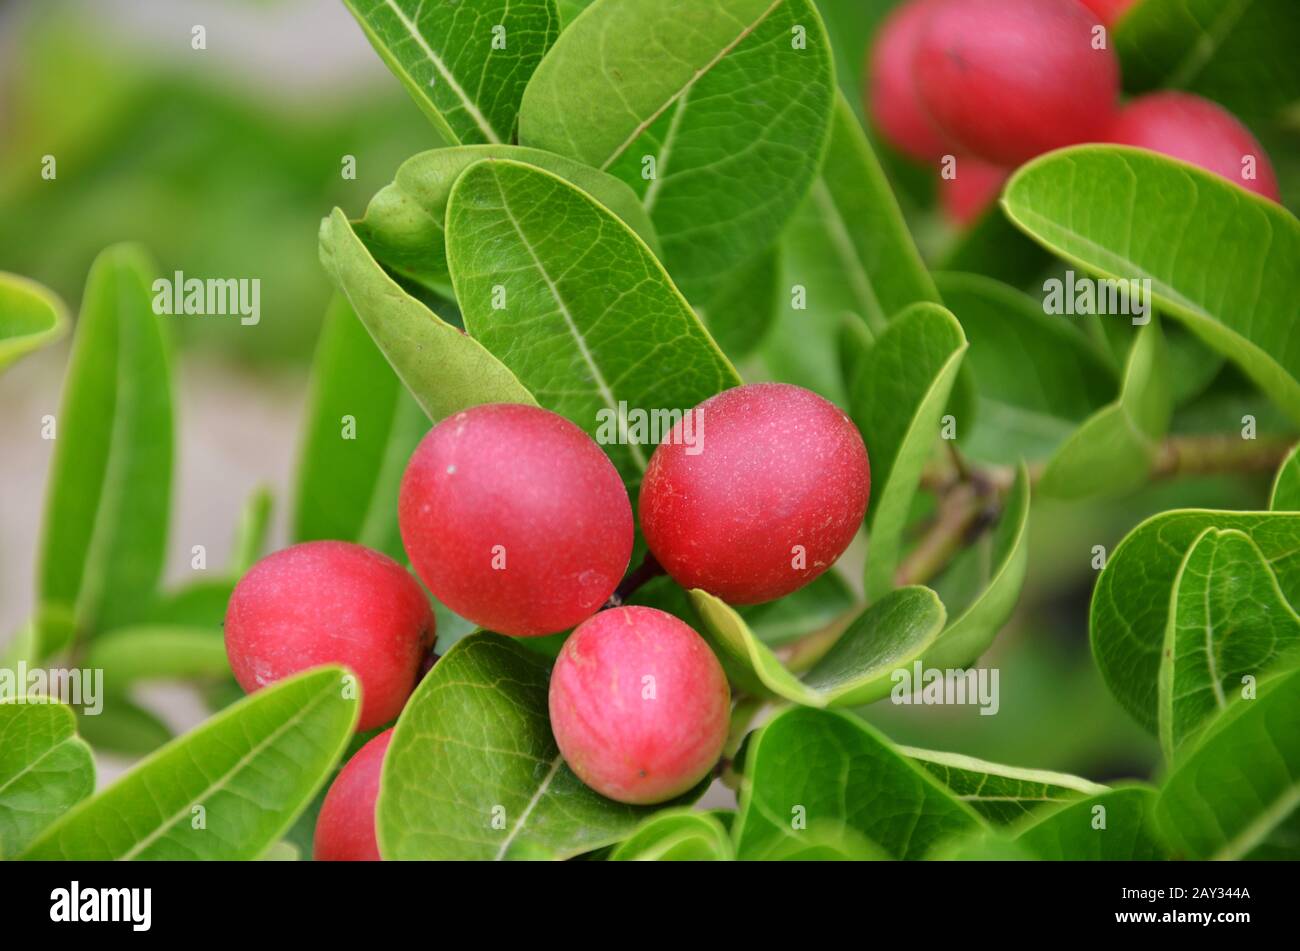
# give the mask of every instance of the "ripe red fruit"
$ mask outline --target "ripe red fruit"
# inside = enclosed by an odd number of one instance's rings
[[[426,435],[411,457],[400,488],[399,519],[403,542],[416,570],[435,597],[457,613],[486,628],[513,636],[535,636],[560,632],[586,619],[603,605],[616,588],[630,560],[634,528],[628,495],[615,468],[596,443],[574,424],[554,413],[524,404],[493,404],[474,407],[443,420]]]
[[[409,573],[387,556],[359,545],[338,541],[315,541],[292,546],[261,559],[238,582],[229,601],[224,625],[226,649],[235,678],[249,693],[304,669],[328,663],[344,664],[356,674],[361,688],[361,710],[357,729],[365,731],[396,718],[414,686],[422,657],[434,640],[435,622],[427,597]]]
[[[579,626],[566,641],[553,668],[549,692],[549,713],[556,742],[567,764],[582,781],[602,795],[623,802],[638,804],[659,803],[685,792],[705,777],[718,761],[727,735],[730,697],[726,679],[719,662],[702,638],[687,623],[654,608],[630,606],[602,611]]]
[[[701,588],[733,604],[751,604],[779,598],[807,584],[831,566],[849,544],[863,521],[871,478],[866,449],[856,427],[838,407],[810,391],[789,384],[763,383],[733,388],[710,398],[693,411],[698,440],[688,446],[681,436],[686,420],[679,423],[653,454],[640,491],[640,520],[647,544],[665,570],[684,588]]]
[[[912,65],[920,29],[933,0],[914,0],[894,9],[880,25],[870,50],[868,86],[866,92],[870,113],[885,138],[903,153],[920,161],[933,161],[950,151],[921,104],[917,94]]]
[[[1159,92],[1137,98],[1123,108],[1111,126],[1106,137],[1108,141],[1152,150],[1204,168],[1264,197],[1280,202],[1280,194],[1274,170],[1262,146],[1242,123],[1219,105],[1194,95],[1181,92]],[[1255,179],[1243,178],[1243,158],[1255,157]]]
[[[1079,4],[1060,0],[946,0],[931,10],[922,27],[913,64],[921,102],[942,134],[966,151],[994,164],[1013,166],[1043,152],[1068,145],[1100,139],[1113,114],[1119,83],[1118,63],[1108,41],[1104,49],[1092,48],[1096,18]]]
[[[968,226],[983,214],[997,198],[1010,172],[1005,168],[989,164],[973,157],[964,156],[957,159],[954,178],[948,179],[941,177],[939,183],[939,196],[942,209],[949,220],[959,227]]]
[[[1110,25],[1116,22],[1127,10],[1133,4],[1134,0],[1081,0],[1081,2],[1096,14],[1104,25]]]
[[[323,803],[315,827],[313,852],[316,861],[380,861],[376,829],[376,805],[384,756],[394,731],[390,728],[372,738],[348,761],[332,783]]]

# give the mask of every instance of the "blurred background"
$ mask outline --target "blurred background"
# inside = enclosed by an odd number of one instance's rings
[[[335,205],[356,216],[406,156],[441,143],[338,0],[0,0],[0,269],[32,277],[59,292],[75,316],[88,266],[101,248],[120,240],[139,240],[155,255],[163,274],[260,278],[262,318],[255,327],[226,318],[173,320],[179,440],[168,582],[191,581],[190,549],[203,543],[211,564],[225,563],[243,503],[258,485],[270,485],[277,500],[272,546],[283,542],[311,356],[331,288],[317,261],[317,223]],[[1113,546],[1145,516],[1172,506],[1259,508],[1267,501],[1265,479],[1214,478],[1158,486],[1121,502],[1036,503],[1031,521],[1030,573],[1018,613],[984,663],[1001,669],[1001,711],[983,718],[976,708],[873,707],[864,714],[900,742],[1026,766],[1072,771],[1100,781],[1150,775],[1158,758],[1155,743],[1123,713],[1103,685],[1090,657],[1087,634],[1093,544]],[[69,347],[66,340],[13,366],[0,382],[0,647],[31,613],[34,563],[51,443],[40,438],[41,417],[56,412]],[[887,2],[823,0],[842,81],[858,104],[862,54]],[[919,242],[933,261],[955,237],[933,211],[933,181],[883,148],[882,155]],[[187,728],[207,711],[183,690],[157,687],[147,702],[174,729]],[[1295,188],[1294,149],[1273,150],[1285,191]],[[39,172],[44,155],[57,157],[57,179],[47,182]],[[207,50],[190,46],[195,23],[206,27]],[[1227,402],[1241,392],[1230,376],[1222,389]],[[341,174],[346,156],[355,156],[356,179]]]

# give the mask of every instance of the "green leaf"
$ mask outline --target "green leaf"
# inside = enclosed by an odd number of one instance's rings
[[[89,746],[74,733],[76,719],[71,709],[58,703],[33,701],[29,702],[0,702],[0,858],[12,857],[22,851],[41,830],[69,808],[93,792],[95,777],[94,765]]]
[[[1162,790],[1154,811],[1161,831],[1181,857],[1192,859],[1300,859],[1300,671],[1293,671],[1261,687],[1257,699],[1240,699],[1214,724],[1190,755],[1173,770]]]
[[[158,317],[152,313],[150,287],[153,266],[139,248],[122,244],[104,251],[91,266],[59,411],[37,572],[40,657],[47,657],[69,646],[76,637],[130,619],[154,594],[165,556],[170,502],[173,426],[168,358]]]
[[[1290,0],[1149,0],[1135,4],[1113,29],[1114,46],[1120,58],[1126,90],[1134,92],[1166,87],[1184,88],[1221,103],[1240,117],[1268,119],[1300,100],[1300,69],[1294,52],[1300,47],[1300,23]]]
[[[1202,169],[1149,152],[1116,146],[1083,146],[1053,152],[1032,161],[1016,172],[1004,190],[1003,206],[1016,224],[1051,251],[1092,272],[1113,279],[1149,279],[1156,308],[1188,326],[1207,346],[1234,361],[1292,418],[1300,421],[1300,337],[1293,332],[1296,316],[1294,288],[1300,281],[1300,221],[1280,206]]]
[[[1300,445],[1290,452],[1277,473],[1271,494],[1270,509],[1274,511],[1300,511]]]
[[[1017,288],[1031,288],[1038,283],[1054,259],[1043,248],[1028,237],[1011,222],[998,204],[994,204],[971,225],[960,233],[938,258],[935,268],[940,272],[974,274],[983,276]]]
[[[981,573],[979,591],[972,602],[946,627],[926,653],[924,662],[927,667],[946,669],[969,667],[990,647],[998,632],[1011,616],[1017,604],[1027,570],[1030,493],[1028,472],[1023,463],[1019,468],[997,528],[989,542],[987,555],[982,549],[975,554],[987,563],[987,570]]]
[[[1046,315],[1041,302],[990,278],[968,274],[940,274],[935,277],[945,302],[959,320],[971,347],[964,363],[971,369],[978,396],[977,425],[963,449],[968,457],[996,463],[1013,463],[1022,457],[1032,459],[1047,457],[1087,417],[1107,404],[1117,391],[1116,375],[1099,347],[1082,332],[1068,325],[1071,318]]]
[[[1153,815],[1157,794],[1154,789],[1141,786],[1129,786],[1114,789],[1068,804],[1045,816],[1036,819],[1016,836],[1014,842],[1040,860],[1146,861],[1165,858],[1164,852],[1155,834]]]
[[[1215,714],[1226,708],[1247,675],[1257,677],[1283,658],[1300,656],[1300,617],[1279,588],[1277,579],[1257,544],[1243,531],[1207,528],[1187,551],[1176,577],[1159,672],[1159,735],[1166,758],[1171,763],[1178,748]]]
[[[456,643],[421,682],[400,717],[385,761],[377,812],[380,849],[386,859],[444,859],[567,858],[622,841],[655,807],[634,807],[606,799],[584,785],[566,766],[555,744],[548,717],[549,661],[510,638],[479,632]]]
[[[509,159],[542,168],[574,184],[617,215],[657,253],[658,241],[654,228],[635,191],[618,179],[574,160],[540,150],[507,145],[492,146],[476,145],[426,151],[409,158],[398,169],[393,182],[374,194],[363,217],[352,225],[375,259],[391,271],[428,286],[445,285],[450,279],[446,260],[445,213],[452,186],[465,169],[484,158]]]
[[[832,827],[837,823],[878,845],[893,859],[920,858],[939,840],[983,826],[975,812],[954,797],[924,769],[902,755],[874,729],[848,714],[795,707],[780,713],[750,737],[740,801],[740,813],[732,833],[740,860],[758,859],[804,842],[798,824],[805,821],[808,829]]]
[[[1105,682],[1122,706],[1149,730],[1156,732],[1159,718],[1159,680],[1175,589],[1188,552],[1207,529],[1234,530],[1247,535],[1276,579],[1281,596],[1292,606],[1300,604],[1300,514],[1175,510],[1148,519],[1126,536],[1110,555],[1094,589],[1090,618],[1092,652]]]
[[[360,241],[342,211],[337,209],[321,223],[320,252],[322,263],[397,374],[431,420],[435,422],[473,405],[496,402],[536,403],[532,396],[510,370],[475,340],[442,319],[405,292],[383,271]]]
[[[1172,400],[1166,351],[1158,320],[1154,319],[1140,331],[1129,354],[1118,399],[1092,416],[1059,447],[1046,464],[1038,486],[1043,495],[1069,499],[1100,495],[1118,495],[1143,485],[1158,454],[1172,415]]]
[[[121,693],[136,680],[208,678],[224,677],[231,674],[221,631],[209,629],[150,625],[119,629],[107,633],[93,643],[84,660],[85,667],[104,670],[105,688],[111,693]]]
[[[226,709],[141,762],[117,782],[69,812],[44,831],[22,857],[41,860],[184,859],[232,860],[257,858],[280,839],[325,780],[349,742],[357,720],[358,699],[345,695],[349,676],[341,667],[320,667],[269,686]]]
[[[996,825],[1010,825],[1045,807],[1105,792],[1105,787],[1075,776],[1051,771],[1021,768],[992,763],[959,754],[900,747],[900,752],[916,761],[944,785],[955,797],[968,804],[987,821]]]
[[[348,304],[337,296],[328,309],[316,355],[306,413],[306,433],[298,467],[293,533],[294,540],[339,539],[363,544],[399,559],[405,558],[397,524],[398,486],[407,461],[429,426],[427,417],[403,385]]]
[[[17,275],[0,271],[0,371],[26,354],[57,341],[66,333],[68,321],[65,305],[58,297],[42,285]]]
[[[475,0],[471,3],[443,0],[343,0],[379,54],[446,140],[452,143],[510,142],[526,84],[560,29],[553,0]]]
[[[258,488],[249,496],[241,513],[231,554],[230,574],[236,578],[242,576],[265,551],[274,503],[273,494],[268,487],[263,486]]]
[[[189,627],[211,627],[220,628],[224,620],[226,608],[236,580],[231,577],[195,582],[174,591],[163,594],[144,611],[140,618],[140,623]]]
[[[705,326],[724,352],[733,360],[747,356],[761,344],[774,322],[783,293],[779,249],[773,247],[730,273],[716,293],[706,306],[696,308]]]
[[[875,335],[883,331],[890,318],[912,303],[941,300],[908,231],[894,194],[866,137],[842,94],[836,98],[829,149],[809,194],[794,215],[783,238],[783,289],[777,322],[763,354],[768,365],[778,378],[811,388],[843,404],[846,400],[837,366],[835,339],[846,314],[856,318]],[[803,306],[796,310],[795,287],[804,288]]]
[[[693,302],[708,302],[725,274],[769,248],[809,189],[827,139],[834,92],[831,56],[820,17],[807,0],[597,0],[568,26],[538,68],[525,92],[520,114],[520,143],[565,155],[614,174],[636,189],[655,224],[668,270]]]
[[[579,189],[545,171],[512,161],[486,160],[469,168],[455,184],[448,208],[449,264],[468,330],[512,369],[544,407],[565,416],[598,439],[628,482],[638,484],[652,449],[631,440],[617,442],[617,422],[626,410],[688,410],[717,392],[740,383],[738,376],[648,248],[629,228]]]
[[[78,730],[83,739],[97,751],[135,758],[148,755],[174,738],[173,730],[154,713],[138,705],[123,695],[110,693],[105,699],[103,709],[94,715],[81,714],[78,718]]]
[[[756,605],[744,606],[738,609],[747,626],[762,643],[773,647],[781,645],[841,621],[858,603],[854,592],[838,572],[833,569],[820,575],[807,585],[790,594],[777,600]]]
[[[666,810],[651,817],[637,829],[635,833],[616,848],[610,856],[610,861],[725,861],[733,858],[733,848],[729,834],[718,819],[706,813],[678,810]]]
[[[942,630],[946,613],[936,594],[926,587],[912,586],[895,590],[876,602],[853,621],[822,658],[801,679],[785,668],[732,607],[698,588],[690,592],[691,601],[704,624],[712,644],[729,659],[757,677],[770,692],[788,700],[813,707],[866,705],[891,693],[894,671],[907,668],[928,650]]]
[[[867,352],[856,375],[850,403],[852,415],[866,442],[872,470],[872,498],[867,517],[870,536],[870,551],[866,571],[867,600],[876,600],[892,587],[894,572],[901,558],[904,528],[926,459],[939,441],[941,418],[968,343],[960,325],[952,313],[933,303],[914,304],[898,315]]]

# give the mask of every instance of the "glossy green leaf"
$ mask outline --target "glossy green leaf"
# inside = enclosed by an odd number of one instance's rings
[[[903,755],[876,731],[853,716],[837,712],[795,707],[779,713],[749,739],[739,810],[733,833],[739,859],[756,859],[803,842],[801,825],[810,830],[841,824],[879,846],[893,859],[921,858],[937,841],[983,826],[976,813],[953,796],[930,773]]]
[[[339,667],[320,667],[269,686],[226,709],[145,759],[126,775],[49,826],[25,852],[24,858],[95,860],[126,859],[256,859],[278,840],[322,785],[352,737],[359,709],[352,677]]]
[[[130,619],[154,594],[165,556],[170,503],[173,427],[169,362],[159,318],[151,310],[152,265],[140,249],[121,244],[103,252],[93,264],[87,282],[59,412],[37,571],[40,653],[43,658],[68,647],[75,638]]]
[[[296,501],[292,533],[295,540],[338,539],[366,545],[401,560],[404,556],[397,521],[398,486],[408,459],[429,427],[428,419],[400,381],[349,305],[337,297],[328,311],[316,355],[306,412],[306,433],[298,467]]]
[[[378,191],[370,202],[363,217],[352,225],[375,259],[392,272],[433,287],[450,281],[446,259],[445,212],[452,186],[461,173],[472,164],[485,158],[508,159],[542,168],[574,184],[617,215],[657,253],[658,241],[652,224],[636,193],[619,179],[574,160],[545,151],[508,145],[475,145],[424,151],[401,163],[392,183]]]
[[[273,494],[268,487],[263,486],[254,490],[247,500],[240,516],[231,555],[229,573],[236,578],[242,576],[265,552],[274,504]]]
[[[709,332],[729,358],[736,360],[746,356],[759,347],[770,331],[783,298],[779,249],[772,248],[731,272],[705,307],[697,304],[696,309]]]
[[[1207,529],[1242,532],[1249,538],[1276,579],[1279,592],[1290,606],[1300,605],[1300,514],[1177,510],[1160,514],[1139,525],[1114,549],[1098,579],[1091,604],[1090,627],[1093,654],[1105,682],[1122,706],[1146,728],[1158,731],[1160,670],[1170,624],[1171,606],[1181,570],[1190,550]]]
[[[455,184],[448,208],[449,260],[455,289],[469,332],[512,369],[543,406],[565,416],[597,438],[629,484],[638,484],[653,447],[632,441],[616,442],[618,420],[628,411],[688,410],[713,394],[740,383],[739,377],[645,244],[622,222],[580,190],[548,172],[512,161],[486,160],[469,168]]]
[[[725,274],[769,248],[809,189],[827,139],[834,92],[831,56],[820,17],[807,0],[659,0],[655,3],[597,0],[565,29],[528,84],[520,111],[520,143],[572,157],[621,178],[639,192],[663,245],[665,265],[691,301],[708,302]]]
[[[871,605],[860,617],[853,621],[825,655],[800,678],[785,668],[767,646],[751,631],[739,613],[719,599],[699,589],[690,592],[691,601],[703,621],[715,649],[756,676],[769,691],[788,700],[813,707],[865,705],[891,693],[895,670],[908,668],[932,646],[943,627],[946,615],[943,605],[932,590],[918,585],[895,590]]]
[[[94,764],[89,746],[75,734],[76,719],[71,709],[58,703],[34,701],[30,702],[0,702],[0,858],[12,857],[22,851],[43,828],[93,791],[95,778]]]
[[[868,448],[872,470],[872,497],[867,515],[870,543],[866,574],[867,600],[876,600],[892,587],[894,572],[901,558],[904,530],[924,465],[939,441],[941,418],[968,343],[954,315],[936,304],[922,303],[906,308],[869,348],[857,373],[850,402],[851,412]]]
[[[442,319],[405,292],[377,265],[339,208],[321,223],[320,252],[322,263],[400,379],[434,423],[469,406],[494,402],[536,403],[532,396],[510,370],[475,340]]]
[[[978,401],[977,422],[963,450],[968,457],[996,463],[1015,463],[1019,458],[1036,459],[1047,457],[1086,418],[1107,404],[1119,389],[1116,375],[1099,347],[1079,329],[1068,325],[1073,318],[1047,315],[1040,302],[1004,284],[976,274],[937,274],[935,279],[946,304],[958,318],[971,347],[964,363],[972,370]]]
[[[1270,118],[1300,100],[1300,65],[1295,54],[1300,47],[1300,21],[1290,0],[1147,0],[1135,4],[1113,29],[1114,46],[1120,58],[1126,88],[1133,92],[1166,87],[1184,88],[1221,103],[1240,117]]]
[[[1154,789],[1141,786],[1128,786],[1110,790],[1066,805],[1040,818],[1036,815],[1032,823],[1017,833],[1014,842],[1041,860],[1146,861],[1164,858],[1164,851],[1156,836],[1153,815],[1157,794]]]
[[[1076,776],[1051,771],[1021,768],[992,763],[959,754],[900,747],[900,752],[916,761],[944,785],[958,799],[968,804],[988,822],[998,825],[1010,825],[1043,808],[1103,793],[1107,788]]]
[[[136,626],[108,632],[93,643],[84,660],[85,667],[104,670],[105,688],[110,692],[122,692],[136,680],[210,678],[229,676],[230,670],[223,637],[219,630],[165,626]]]
[[[381,854],[390,859],[452,859],[567,858],[621,841],[656,807],[633,807],[604,798],[584,785],[568,768],[555,745],[548,718],[549,661],[509,638],[480,632],[458,642],[420,683],[399,719],[385,762],[376,815]]]
[[[837,571],[833,569],[824,573],[802,588],[782,598],[761,604],[739,607],[738,611],[748,627],[761,642],[773,648],[841,621],[859,602],[853,590]]]
[[[1246,676],[1257,677],[1280,660],[1300,657],[1300,617],[1279,588],[1277,578],[1253,538],[1239,530],[1207,528],[1186,552],[1175,581],[1160,666],[1158,724],[1162,747],[1169,762],[1182,744],[1213,716],[1226,708]]]
[[[718,819],[706,813],[675,810],[666,810],[649,818],[626,840],[617,847],[610,856],[610,861],[723,861],[733,859],[733,848],[729,834]]]
[[[1003,204],[1011,220],[1050,250],[1095,274],[1114,279],[1150,279],[1153,301],[1158,310],[1184,323],[1211,348],[1233,360],[1291,417],[1300,421],[1300,337],[1293,332],[1300,310],[1293,288],[1300,282],[1300,222],[1284,208],[1204,170],[1153,153],[1117,146],[1084,146],[1049,153],[1020,168],[1005,188]]]
[[[783,237],[783,287],[777,321],[764,352],[765,361],[778,378],[811,388],[842,404],[846,400],[836,362],[835,336],[847,314],[861,321],[874,335],[883,331],[890,318],[909,305],[921,301],[939,302],[938,292],[917,251],[885,175],[846,99],[841,94],[836,100],[829,148],[808,196],[796,212]]]
[[[1026,468],[1021,464],[997,527],[988,542],[987,551],[978,550],[973,554],[988,567],[978,574],[978,594],[947,626],[925,654],[925,666],[936,668],[964,668],[970,666],[990,647],[998,632],[1010,618],[1017,604],[1027,571],[1030,499],[1029,476]]]
[[[526,84],[560,29],[553,0],[344,0],[376,50],[448,143],[510,142]]]
[[[1043,495],[1071,499],[1090,496],[1122,494],[1143,484],[1157,456],[1172,415],[1172,399],[1166,350],[1159,322],[1154,319],[1142,329],[1129,354],[1117,400],[1091,416],[1051,455],[1037,487]]]
[[[1187,758],[1174,769],[1161,791],[1155,810],[1160,830],[1181,857],[1192,859],[1300,859],[1300,671],[1293,671],[1261,687],[1257,698],[1239,700],[1215,723]]]
[[[12,273],[0,272],[0,373],[10,364],[26,354],[56,341],[66,333],[68,321],[65,305],[58,297],[42,285]]]
[[[1300,512],[1300,445],[1285,458],[1276,476],[1270,498],[1270,508],[1274,511]]]

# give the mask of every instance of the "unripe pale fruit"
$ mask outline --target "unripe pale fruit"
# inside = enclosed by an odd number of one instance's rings
[[[644,804],[663,802],[689,790],[707,775],[719,759],[728,731],[730,694],[725,675],[710,648],[692,628],[674,616],[649,607],[628,606],[600,612],[580,625],[565,642],[552,671],[549,693],[549,714],[556,742],[567,764],[584,783],[603,795],[622,802]]]
[[[894,9],[880,25],[871,48],[867,94],[870,114],[886,139],[903,153],[919,161],[933,161],[950,151],[921,104],[914,81],[913,60],[921,25],[932,0],[914,0]]]
[[[922,26],[914,62],[917,88],[922,104],[942,134],[966,152],[997,165],[1013,166],[1051,149],[1100,139],[1113,115],[1119,87],[1119,67],[1109,41],[1103,49],[1093,48],[1096,17],[1080,4],[1066,0],[944,0],[932,9]]]
[[[376,827],[376,806],[384,755],[394,734],[391,728],[372,738],[348,761],[332,783],[323,803],[315,827],[313,850],[316,861],[380,861]]]
[[[1215,103],[1191,94],[1171,91],[1150,94],[1135,99],[1122,109],[1109,130],[1106,141],[1152,150],[1201,167],[1269,199],[1280,202],[1280,192],[1272,165],[1262,146],[1249,130],[1230,113]],[[1254,158],[1254,178],[1244,178],[1249,156]]]
[[[1110,25],[1116,22],[1133,4],[1134,0],[1081,0],[1082,3],[1098,16],[1103,24]]]
[[[564,631],[594,614],[614,592],[630,560],[634,529],[630,501],[616,469],[596,443],[574,424],[552,412],[518,403],[476,406],[443,420],[428,433],[412,455],[401,484],[398,515],[404,546],[419,576],[437,598],[455,612],[485,628],[512,636],[538,636]]]
[[[648,547],[674,580],[686,588],[701,588],[733,604],[753,604],[782,597],[810,582],[831,566],[853,539],[866,511],[870,482],[867,452],[856,426],[838,407],[813,392],[789,384],[759,383],[726,390],[692,410],[697,439],[683,440],[684,419],[654,451],[640,490],[640,521]]]
[[[968,226],[981,216],[996,200],[1010,173],[1006,168],[989,164],[973,157],[964,156],[957,159],[955,176],[950,179],[940,177],[939,196],[941,206],[948,220],[959,227]]]
[[[276,552],[257,562],[236,585],[229,602],[224,625],[226,649],[236,680],[249,693],[297,672],[323,664],[343,664],[355,673],[361,686],[361,710],[357,729],[364,731],[395,719],[412,691],[423,656],[435,639],[435,621],[427,598],[414,578],[391,558],[362,546],[339,541],[311,541]]]

